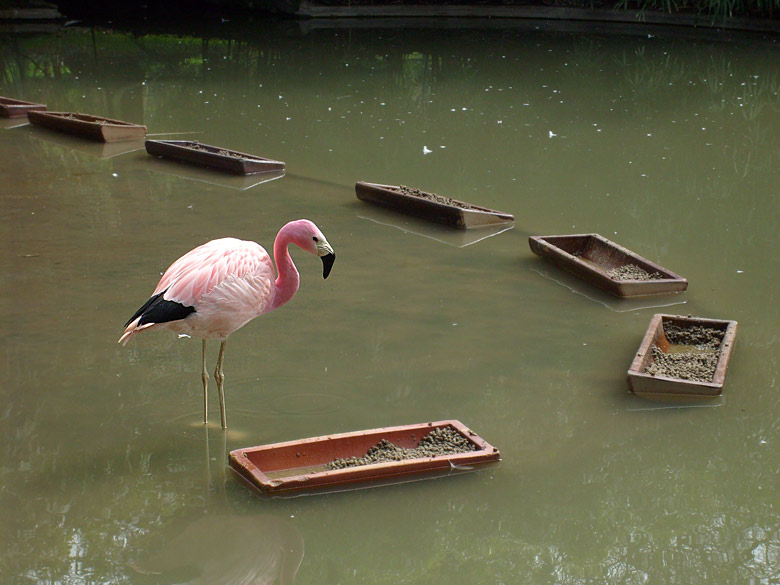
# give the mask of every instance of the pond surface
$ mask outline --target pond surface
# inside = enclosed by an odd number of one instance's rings
[[[141,143],[102,146],[0,119],[0,242],[0,421],[0,576],[3,583],[292,583],[349,584],[775,583],[780,577],[780,334],[780,243],[780,46],[772,39],[666,36],[657,28],[631,34],[503,28],[309,28],[296,25],[216,23],[195,31],[116,31],[82,28],[0,35],[0,95],[45,102],[50,110],[77,111],[144,123],[154,137],[189,139],[286,161],[287,176],[258,184],[147,157]],[[212,394],[209,427],[201,423],[200,341],[162,332],[144,333],[124,347],[116,343],[127,318],[145,301],[165,268],[182,253],[209,239],[229,235],[256,240],[270,249],[278,227],[301,216],[317,222],[337,252],[337,263],[325,282],[317,259],[294,249],[303,284],[294,301],[231,335],[225,357],[228,433],[219,430],[217,402]],[[261,499],[225,467],[227,450],[318,435],[457,418],[502,451],[500,466],[455,477],[295,499]],[[722,397],[694,406],[645,401],[627,392],[626,372],[654,312],[738,320],[737,342]],[[680,295],[622,302],[558,270],[529,252],[529,235],[597,232],[689,279],[689,291]],[[408,185],[516,214],[515,228],[503,232],[459,233],[369,206],[354,197],[357,180]],[[212,370],[218,345],[212,342],[207,359]]]

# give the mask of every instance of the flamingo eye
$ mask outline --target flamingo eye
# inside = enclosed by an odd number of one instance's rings
[[[313,239],[314,242],[318,242],[319,241],[318,237],[314,236]]]

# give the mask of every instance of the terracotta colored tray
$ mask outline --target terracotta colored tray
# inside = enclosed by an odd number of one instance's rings
[[[28,112],[33,110],[44,111],[47,109],[46,105],[37,103],[13,99],[0,96],[0,117],[12,118],[25,116]]]
[[[229,453],[229,465],[259,490],[269,493],[326,488],[356,487],[360,484],[382,483],[404,481],[420,476],[446,473],[458,466],[467,466],[500,460],[500,452],[457,420],[441,421],[337,434],[234,450]],[[476,450],[464,453],[381,463],[330,470],[325,467],[329,462],[339,458],[361,457],[381,440],[386,439],[399,446],[407,448],[416,447],[424,436],[434,429],[451,426],[474,444]]]
[[[143,138],[146,134],[146,126],[108,118],[77,113],[63,112],[50,112],[30,111],[27,116],[31,123],[47,128],[76,135],[95,140],[106,142]]]
[[[461,229],[471,229],[512,223],[515,219],[513,215],[495,210],[452,199],[453,204],[442,203],[432,199],[402,191],[400,186],[383,185],[364,182],[357,182],[355,188],[358,199],[386,207],[398,211]]]
[[[282,171],[286,169],[284,162],[190,141],[160,140],[147,140],[145,144],[147,152],[151,155],[169,158],[184,162],[208,167],[240,175],[246,175],[272,171]]]
[[[661,314],[655,314],[651,320],[640,346],[628,371],[628,384],[631,391],[640,396],[665,398],[674,397],[716,397],[721,395],[729,362],[734,348],[737,325],[736,321],[719,320]],[[665,335],[663,327],[664,322],[671,322],[681,325],[700,325],[725,331],[714,376],[712,382],[701,382],[647,374],[646,369],[653,362],[652,348],[655,344],[666,353],[671,345]]]
[[[631,297],[684,292],[689,284],[686,279],[617,244],[598,234],[572,234],[574,235],[534,236],[529,238],[530,249],[536,254],[551,261],[560,267],[617,296],[624,297]],[[653,280],[618,280],[607,276],[608,271],[632,263],[650,273],[657,272],[664,278]]]

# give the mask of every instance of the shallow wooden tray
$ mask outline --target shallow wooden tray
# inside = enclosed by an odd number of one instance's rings
[[[443,203],[427,198],[400,191],[402,187],[364,182],[357,182],[355,188],[358,199],[460,229],[469,229],[513,223],[514,215],[452,199],[452,204]]]
[[[534,236],[529,238],[530,249],[536,254],[551,261],[560,267],[617,296],[624,297],[632,297],[684,292],[689,284],[686,279],[655,263],[617,244],[598,234],[572,234],[574,235]],[[634,264],[650,273],[657,272],[664,277],[656,280],[618,280],[607,276],[608,271],[628,264]]]
[[[663,314],[655,314],[652,319],[627,374],[629,389],[636,394],[650,398],[681,397],[693,397],[697,398],[716,397],[721,395],[729,362],[734,348],[737,325],[736,321],[719,320]],[[669,322],[684,326],[693,326],[697,325],[719,329],[725,332],[720,348],[720,354],[712,382],[700,382],[647,374],[646,369],[653,362],[652,348],[655,344],[666,353],[671,344],[665,336],[663,324]]]
[[[103,117],[77,113],[65,112],[51,112],[29,111],[28,116],[30,122],[47,128],[80,136],[94,140],[106,142],[143,138],[146,134],[146,126]]]
[[[314,490],[324,488],[341,488],[367,484],[407,481],[416,477],[446,473],[461,466],[467,466],[500,460],[500,452],[457,420],[441,421],[359,431],[239,449],[229,452],[229,465],[254,486],[265,493]],[[362,456],[384,438],[404,448],[417,447],[421,439],[435,428],[451,427],[474,444],[475,450],[470,452],[373,464],[333,470],[327,470],[326,465],[335,459]]]
[[[12,118],[25,116],[30,111],[44,111],[48,108],[46,105],[33,102],[24,101],[0,96],[0,117]]]
[[[284,162],[191,141],[165,140],[147,140],[145,144],[147,152],[151,155],[168,158],[183,162],[200,165],[235,174],[246,175],[274,171],[282,171],[286,169]]]

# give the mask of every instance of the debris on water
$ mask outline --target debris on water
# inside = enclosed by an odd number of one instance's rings
[[[607,275],[611,278],[618,281],[633,280],[645,281],[650,280],[659,280],[665,278],[660,272],[653,272],[651,273],[636,265],[629,263],[607,271]]]
[[[327,464],[327,468],[331,470],[387,462],[471,452],[478,449],[473,443],[454,429],[450,427],[441,427],[433,430],[424,437],[415,448],[407,448],[401,447],[386,439],[382,439],[378,444],[370,448],[364,456],[335,459]]]

